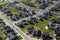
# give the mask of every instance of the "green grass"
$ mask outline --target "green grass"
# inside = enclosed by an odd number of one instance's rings
[[[23,40],[21,36],[18,36],[18,40]]]
[[[24,0],[17,0],[15,1],[21,2]]]
[[[2,13],[9,21],[10,17],[11,16],[7,16],[6,13],[2,12]]]
[[[54,18],[58,17],[55,15],[53,15],[51,19],[50,17],[49,20],[45,20],[45,18],[43,22],[38,20],[38,23],[36,23],[33,25],[35,29],[39,29],[43,32],[48,32],[49,34],[53,34],[53,31],[51,30],[46,30],[45,27],[50,21],[53,17]],[[22,31],[26,33],[27,31],[27,26],[28,28],[31,24],[28,25],[23,28],[20,28]],[[24,30],[23,31],[23,29],[24,29]]]
[[[2,31],[1,27],[0,30],[0,37],[1,35],[3,39],[1,40],[6,40],[6,37]]]
[[[36,2],[34,1],[36,0],[31,0],[30,2],[36,7],[34,8],[39,8],[40,6],[40,4]]]
[[[1,40],[6,40],[6,37],[1,28],[0,29],[0,35],[3,39]],[[1,16],[0,18],[1,20]]]
[[[21,10],[19,10],[11,6],[9,7],[7,7],[11,9],[11,13],[14,15],[15,14],[17,14],[21,12]],[[5,15],[7,19],[10,19],[10,16],[7,16],[6,13],[2,12],[3,14],[4,15]]]
[[[60,40],[60,36],[56,36],[56,40]]]
[[[20,10],[19,10],[11,6],[9,7],[7,7],[11,9],[12,14],[16,14],[22,11]]]
[[[0,5],[3,5],[9,3],[7,2],[0,2]]]

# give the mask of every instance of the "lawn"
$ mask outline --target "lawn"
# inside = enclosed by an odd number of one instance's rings
[[[15,0],[19,2],[25,1],[23,0]]]
[[[35,7],[38,8],[40,7],[40,4],[36,3],[34,3]]]
[[[33,4],[34,6],[34,8],[39,8],[40,6],[40,4],[36,2],[34,1],[36,0],[29,0],[31,1],[27,1]]]
[[[0,5],[3,5],[9,3],[7,2],[0,2]]]
[[[45,27],[50,21],[53,17],[54,18],[58,17],[55,15],[53,15],[51,19],[50,17],[49,20],[45,20],[45,18],[43,22],[38,20],[38,23],[36,23],[33,25],[35,29],[39,29],[43,32],[48,32],[49,34],[53,34],[53,31],[51,30],[46,30]],[[22,31],[26,33],[28,31],[26,30],[27,28],[28,27],[32,24],[27,23],[30,24],[24,27],[25,28],[20,28]]]
[[[59,40],[60,40],[60,36],[56,36],[56,39]]]
[[[11,13],[14,15],[15,14],[17,14],[21,12],[21,10],[19,10],[11,6],[7,7],[10,9],[11,9]],[[10,16],[7,16],[6,13],[2,12],[3,14],[4,15],[5,15],[7,19],[10,19]]]
[[[16,14],[21,12],[21,10],[19,10],[11,6],[9,7],[7,7],[11,9],[12,14]]]
[[[7,16],[6,13],[2,12],[2,13],[9,21],[10,17],[11,16]]]
[[[0,35],[3,39],[1,40],[6,40],[6,37],[1,28],[0,29]],[[1,16],[0,18],[1,20]]]
[[[6,37],[2,31],[1,27],[0,30],[0,37],[1,35],[3,39],[1,40],[6,40]]]
[[[23,40],[21,36],[18,36],[19,39],[17,40]]]
[[[40,4],[36,2],[34,1],[36,0],[32,0],[29,2],[33,3],[36,8],[39,8],[40,6]]]

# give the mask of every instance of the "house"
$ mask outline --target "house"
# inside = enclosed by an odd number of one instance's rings
[[[31,24],[34,24],[33,20],[28,19],[27,21]]]
[[[60,36],[60,26],[54,29],[54,33],[55,35],[53,36]]]
[[[23,12],[19,13],[19,15],[22,19],[24,16],[22,15],[25,15],[21,13]]]
[[[60,3],[59,3],[54,6],[57,6],[59,9],[60,7]]]
[[[39,30],[33,30],[33,33],[32,31],[31,35],[39,37],[41,36],[41,30],[37,29]]]
[[[56,24],[56,20],[54,19],[50,20],[50,22],[54,24],[55,22]]]
[[[27,9],[25,8],[21,8],[21,10],[27,12]]]
[[[44,19],[48,20],[47,15],[43,14],[42,17]]]
[[[52,30],[56,27],[55,26],[52,22],[49,22],[46,27],[47,28],[51,30]]]
[[[27,25],[27,21],[25,20],[20,21],[23,22],[24,25]]]
[[[34,28],[33,26],[29,26],[27,29],[27,32],[30,34],[33,32]]]
[[[1,22],[0,25],[3,31],[3,32],[9,39],[10,40],[18,40],[18,38],[14,30],[12,29],[8,26],[5,26],[7,25],[3,22]],[[3,40],[1,38],[0,36],[0,40]],[[0,19],[1,21],[3,20],[1,19]],[[1,25],[2,25],[3,26],[1,26]]]
[[[55,18],[57,19],[53,19],[50,21],[54,24],[55,23],[60,24],[60,18]]]
[[[31,7],[36,7],[32,4],[34,3],[29,2],[25,2],[23,3]]]
[[[56,6],[54,7],[53,8],[52,6],[51,11],[58,11],[58,7]]]
[[[56,23],[60,24],[60,17],[58,18],[56,18],[55,21]]]
[[[13,29],[12,30],[9,26],[5,26],[3,29],[3,31],[5,34],[9,39],[10,40],[18,40],[18,38],[16,34]]]
[[[0,23],[4,22],[3,21],[3,19],[0,19]]]
[[[55,0],[47,0],[47,2],[53,4],[53,1]]]
[[[19,2],[18,1],[14,1],[13,4],[18,4]]]
[[[25,17],[27,17],[31,15],[27,12],[25,12]]]
[[[11,16],[12,14],[11,15],[11,10],[8,8],[3,8],[3,10],[1,10],[7,14],[7,16]]]
[[[38,16],[38,20],[44,21],[42,17],[43,16]]]
[[[11,13],[11,10],[10,9],[5,7],[4,9],[3,7],[3,12],[7,13]]]
[[[2,9],[3,8],[0,4],[0,9]]]
[[[19,15],[21,18],[28,17],[28,13],[25,11],[21,11],[23,12],[19,13]]]
[[[18,40],[18,37],[16,35],[10,34],[9,35],[9,40]]]
[[[53,39],[48,33],[44,32],[43,32],[41,36],[43,40],[53,40]]]
[[[37,14],[33,11],[35,10],[30,10],[27,12],[31,15]]]
[[[37,29],[39,30],[36,30],[36,36],[39,37],[41,36],[41,30]]]
[[[3,23],[3,19],[0,19],[0,26],[1,28],[5,26],[6,25],[4,21]]]
[[[22,6],[21,8],[18,4],[13,4],[12,6],[17,9],[20,10],[21,10]]]
[[[16,17],[14,16],[9,17],[12,19],[10,20],[17,21]]]
[[[9,26],[5,26],[3,30],[6,36],[7,34],[7,37],[9,33],[14,32]]]
[[[6,16],[12,16],[14,14],[9,13],[5,13],[8,15]]]
[[[12,29],[8,26],[6,26],[5,25],[4,30],[10,30]]]
[[[36,36],[36,30],[33,30],[31,34],[31,35]]]
[[[34,2],[41,3],[41,0],[34,0],[36,1]]]
[[[30,18],[33,22],[38,23],[37,19],[33,17]]]
[[[27,20],[30,24],[38,23],[37,19],[33,17],[29,17],[31,18]]]
[[[44,10],[43,15],[41,17],[45,19],[51,18],[52,14],[50,11]]]
[[[26,20],[23,20],[19,22],[18,21],[17,26],[18,26],[22,28],[25,27],[23,26],[28,24]]]
[[[23,7],[23,11],[20,13],[19,14],[20,17],[22,18],[30,16],[36,14],[33,10],[28,10],[24,8]]]
[[[27,29],[27,32],[32,35],[35,36],[40,37],[41,35],[41,30],[37,29],[36,31],[33,26],[29,26]]]
[[[28,12],[24,11],[21,12],[21,13],[23,17],[28,17],[29,16]]]
[[[40,8],[43,9],[44,9],[49,5],[48,2],[43,1],[41,4]]]
[[[7,3],[9,4],[5,4],[6,7],[12,6],[12,3]]]
[[[11,20],[16,21],[20,19],[19,15],[15,14],[16,15],[10,16]]]
[[[20,18],[18,14],[15,14],[16,19],[19,20]]]
[[[50,18],[52,15],[53,14],[49,11],[45,11],[43,14]]]
[[[18,22],[17,25],[18,26],[22,28],[24,28],[24,26],[22,22]]]
[[[2,22],[1,24],[0,22],[0,26],[1,28],[5,26],[6,25],[5,22]]]
[[[59,18],[53,19],[52,18],[51,22],[54,23],[60,24],[60,16]]]

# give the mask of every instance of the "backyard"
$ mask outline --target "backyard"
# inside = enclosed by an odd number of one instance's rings
[[[43,32],[48,32],[49,34],[53,34],[53,31],[51,30],[46,30],[45,27],[50,21],[52,19],[57,17],[58,16],[54,15],[52,17],[47,20],[43,19],[45,20],[43,22],[38,20],[38,23],[34,23],[34,25],[33,25],[35,29],[39,29]],[[24,28],[20,28],[22,31],[26,33],[27,31],[27,27],[31,26],[32,25],[28,23],[28,25],[26,27],[24,24]],[[24,29],[24,30],[23,31],[23,29]]]

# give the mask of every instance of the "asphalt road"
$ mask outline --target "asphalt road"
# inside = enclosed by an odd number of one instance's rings
[[[15,26],[17,25],[13,25],[15,24],[9,20],[7,20],[7,18],[5,16],[4,17],[0,11],[0,16],[3,20],[4,19],[5,22],[8,23],[11,28],[13,28],[13,30],[17,32],[19,36],[20,35],[23,39],[24,40],[36,40],[27,36],[17,27]]]
[[[16,24],[15,26],[13,22],[10,21],[12,20],[7,20],[7,18],[5,16],[4,17],[0,11],[0,17],[3,19],[5,19],[3,20],[9,24],[12,29],[13,27],[13,31],[14,30],[25,40],[34,40],[36,39],[31,38],[27,36],[17,27],[16,28]],[[39,11],[41,9],[37,9],[29,7],[25,5],[24,7],[35,10],[35,11]],[[22,5],[19,5],[23,7],[24,4],[20,3]],[[29,17],[27,18],[22,18],[25,19],[31,18]],[[36,15],[33,16],[36,17]],[[50,8],[53,6],[49,7]],[[42,12],[41,15],[43,12],[42,10]],[[54,5],[55,5],[55,4],[54,3]],[[47,7],[47,9],[48,9],[48,8]],[[19,19],[19,21],[20,21],[20,20]]]

